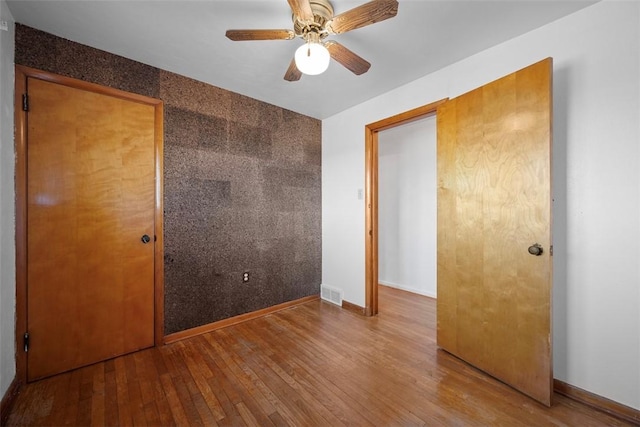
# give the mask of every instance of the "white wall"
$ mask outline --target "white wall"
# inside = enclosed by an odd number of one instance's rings
[[[345,300],[364,306],[364,202],[356,198],[356,189],[364,187],[364,125],[446,97],[454,97],[549,56],[554,58],[554,293],[554,377],[560,380],[640,410],[640,124],[640,3],[605,0],[562,19],[461,61],[323,121],[323,283],[343,290]]]
[[[379,233],[379,283],[432,297],[436,297],[436,191],[436,115],[383,131],[378,133],[379,151],[378,205]]]
[[[15,323],[15,242],[14,219],[14,164],[15,160],[13,132],[14,126],[13,100],[14,88],[14,20],[4,0],[0,0],[0,21],[6,21],[8,25],[8,31],[0,30],[0,399],[4,396],[15,376],[15,337],[14,333]]]

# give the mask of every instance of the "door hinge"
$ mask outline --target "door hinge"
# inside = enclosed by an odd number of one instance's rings
[[[27,112],[29,111],[29,107],[28,94],[26,93],[25,92],[22,96],[22,107],[23,111]]]
[[[23,335],[24,343],[24,352],[28,352],[29,348],[30,337],[28,332],[27,332]]]
[[[553,245],[550,245],[550,256],[553,256]]]

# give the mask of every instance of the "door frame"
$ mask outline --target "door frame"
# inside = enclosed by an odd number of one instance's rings
[[[23,108],[23,94],[27,93],[27,78],[34,78],[79,89],[153,106],[155,110],[154,133],[155,191],[154,214],[154,232],[156,237],[154,251],[154,345],[159,346],[164,345],[164,256],[163,233],[163,104],[162,100],[132,93],[20,65],[15,65],[15,153],[16,157],[15,184],[16,203],[15,218],[16,259],[16,318],[15,333],[16,355],[16,380],[24,384],[27,380],[27,356],[23,348],[23,336],[27,329],[27,160],[27,116]]]
[[[448,97],[434,102],[369,124],[365,126],[365,303],[364,316],[375,316],[378,312],[378,132],[415,121],[428,116],[436,114],[438,106],[446,102]]]

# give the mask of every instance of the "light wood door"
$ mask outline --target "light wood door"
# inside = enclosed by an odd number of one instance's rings
[[[549,58],[449,101],[439,107],[437,113],[438,165],[438,256],[437,342],[440,347],[541,402],[550,406],[552,391],[551,303],[551,179],[550,175],[552,62]],[[528,248],[538,243],[544,252],[539,256],[530,254]]]
[[[154,126],[155,111],[153,106],[29,77],[27,83],[29,102],[27,125],[27,326],[30,341],[27,356],[27,376],[30,381],[154,345],[154,205],[155,201]],[[148,244],[143,243],[141,237],[146,234],[151,238]]]

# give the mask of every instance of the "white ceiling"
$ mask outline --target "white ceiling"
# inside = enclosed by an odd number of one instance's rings
[[[367,27],[331,37],[370,62],[371,70],[357,77],[336,62],[332,62],[327,72],[318,76],[303,76],[299,82],[286,82],[283,76],[301,40],[233,42],[224,37],[226,29],[292,29],[291,14],[287,0],[231,1],[150,0],[116,1],[6,0],[17,22],[84,44],[199,80],[319,119],[323,119],[483,50],[558,19],[596,2],[592,0],[507,0],[497,1],[475,0],[400,0],[397,17]],[[367,1],[332,0],[336,15]]]

